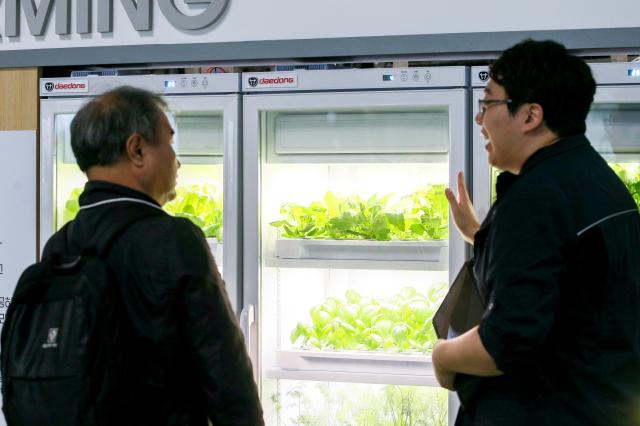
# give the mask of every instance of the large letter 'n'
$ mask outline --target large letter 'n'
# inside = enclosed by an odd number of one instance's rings
[[[151,19],[152,17],[150,4],[150,0],[121,0],[127,14],[134,27],[137,31],[151,30]]]

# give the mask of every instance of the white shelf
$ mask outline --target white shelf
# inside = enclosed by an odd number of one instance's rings
[[[293,350],[280,350],[276,352],[276,366],[267,370],[267,376],[271,378],[282,379],[349,382],[360,383],[393,384],[405,385],[438,386],[434,375],[430,356],[419,354],[404,354],[350,351],[323,351]]]
[[[335,260],[363,260],[386,261],[407,261],[440,262],[446,257],[447,241],[442,240],[432,241],[380,241],[358,240],[325,240],[303,239],[277,239],[275,249],[276,257],[283,259],[312,259]]]
[[[444,271],[448,270],[448,262],[442,262],[396,261],[336,260],[304,259],[289,259],[267,258],[265,266],[279,268],[300,268],[323,269],[354,269],[377,270],[393,270]]]
[[[443,271],[448,269],[448,241],[443,240],[431,241],[379,241],[357,240],[323,240],[301,239],[278,239],[275,244],[275,257],[267,260],[267,266],[276,267],[307,268],[367,269],[433,270]]]

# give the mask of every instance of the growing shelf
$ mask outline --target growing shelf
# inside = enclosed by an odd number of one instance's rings
[[[443,240],[433,241],[380,241],[358,240],[323,240],[301,239],[278,239],[275,244],[275,258],[268,262],[270,266],[281,267],[324,267],[347,268],[437,270],[446,270],[448,266],[448,242]]]
[[[337,381],[359,383],[394,384],[405,385],[437,386],[432,366],[431,356],[412,353],[390,353],[347,351],[317,351],[292,349],[294,350],[277,350],[275,367],[267,370],[267,376],[271,378],[284,379],[331,381]]]

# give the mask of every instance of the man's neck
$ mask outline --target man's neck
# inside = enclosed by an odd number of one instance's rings
[[[554,144],[560,139],[556,133],[546,130],[538,134],[534,135],[525,143],[525,150],[519,163],[513,170],[508,170],[512,173],[517,175],[520,174],[522,168],[528,159],[539,150]]]
[[[86,174],[89,181],[95,180],[107,182],[127,187],[142,192],[144,192],[138,183],[136,179],[134,179],[125,165],[116,165],[112,166],[93,166],[87,170]]]

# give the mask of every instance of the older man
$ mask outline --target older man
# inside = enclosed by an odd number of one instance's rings
[[[89,179],[80,198],[80,211],[72,226],[65,228],[54,235],[44,250],[44,258],[60,253],[81,251],[94,236],[110,234],[114,226],[130,215],[146,216],[131,224],[115,239],[105,260],[115,277],[112,283],[118,288],[122,326],[117,335],[118,352],[112,353],[110,376],[104,378],[92,411],[96,425],[144,425],[207,426],[209,421],[215,425],[263,425],[262,411],[250,363],[239,327],[229,304],[222,280],[202,232],[187,219],[173,217],[163,212],[160,206],[175,197],[176,175],[180,165],[172,146],[173,130],[163,110],[166,105],[159,96],[140,89],[121,87],[101,95],[81,108],[71,123],[71,143],[78,165]]]

